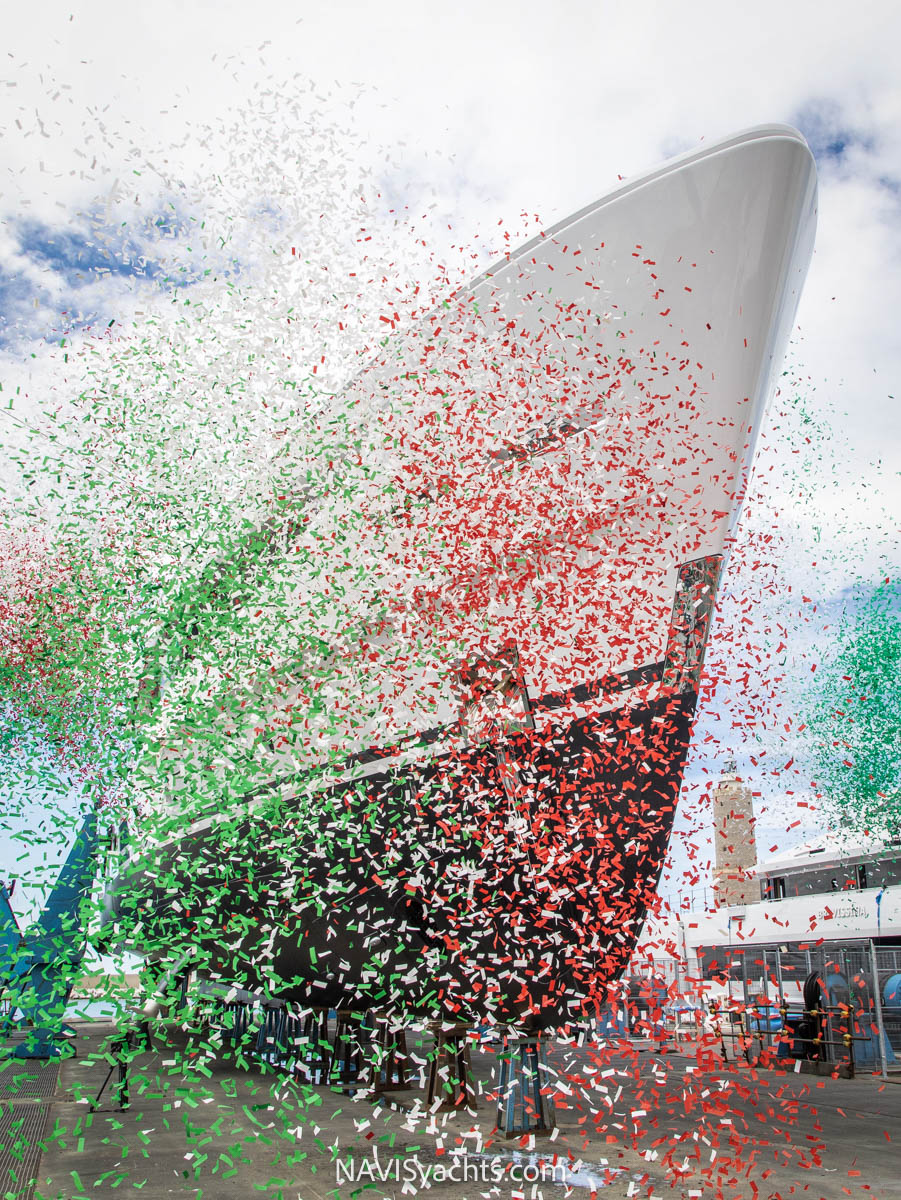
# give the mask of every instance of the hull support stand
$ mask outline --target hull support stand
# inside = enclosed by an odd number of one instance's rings
[[[408,1060],[405,1031],[402,1027],[395,1026],[390,1019],[380,1016],[375,1019],[375,1033],[372,1045],[372,1066],[374,1081],[374,1093],[379,1094],[386,1091],[409,1090],[411,1085],[407,1077]]]
[[[450,1112],[465,1108],[475,1109],[476,1105],[467,1037],[467,1025],[462,1023],[446,1024],[435,1022],[431,1027],[434,1039],[434,1049],[429,1066],[427,1082],[427,1106],[430,1111]]]
[[[329,1087],[339,1088],[346,1094],[350,1094],[351,1090],[367,1086],[366,1058],[363,1047],[368,1031],[364,1017],[347,1009],[338,1009],[333,1050],[328,1076]]]
[[[551,1089],[548,1085],[546,1054],[537,1036],[505,1039],[504,1047],[498,1058],[497,1129],[507,1139],[528,1135],[552,1133],[555,1123],[553,1109],[548,1099]]]
[[[329,1039],[328,1008],[316,1008],[305,1011],[296,1021],[302,1021],[302,1030],[299,1042],[299,1052],[296,1057],[293,1072],[311,1085],[322,1085],[328,1082],[332,1051]]]

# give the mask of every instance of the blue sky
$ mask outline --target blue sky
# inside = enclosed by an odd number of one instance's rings
[[[0,350],[13,360],[28,352],[31,342],[58,341],[62,334],[105,327],[126,317],[143,296],[153,296],[154,291],[166,293],[198,282],[206,268],[191,260],[188,248],[192,219],[179,213],[175,196],[151,213],[130,212],[117,221],[101,208],[89,213],[73,212],[64,220],[51,221],[12,213],[4,214],[4,253],[0,266]],[[218,261],[217,270],[226,277],[235,274],[235,261]]]
[[[63,389],[60,360],[51,353],[65,330],[76,340],[170,306],[175,285],[186,299],[210,276],[253,275],[276,231],[302,250],[319,236],[314,223],[325,204],[344,214],[349,182],[364,171],[383,199],[377,237],[387,246],[395,232],[388,209],[406,204],[428,216],[422,227],[432,246],[464,275],[483,265],[499,222],[514,230],[526,211],[548,225],[663,157],[749,125],[782,120],[802,129],[819,161],[821,205],[817,246],[783,380],[828,427],[816,467],[799,485],[788,453],[770,452],[789,575],[823,601],[818,621],[853,582],[898,565],[897,513],[901,512],[901,324],[901,100],[896,59],[901,13],[891,0],[859,6],[852,21],[839,3],[756,3],[752,11],[699,0],[680,5],[563,2],[553,10],[533,2],[463,3],[431,12],[411,3],[298,6],[275,2],[249,18],[244,4],[123,6],[97,19],[52,0],[39,10],[20,5],[7,17],[9,54],[3,110],[5,179],[0,191],[0,383],[24,421]],[[296,177],[308,181],[310,225],[297,216],[306,198],[273,189],[282,160],[286,190]],[[758,779],[775,815],[786,807],[784,780]],[[797,623],[798,687],[816,621]],[[355,129],[351,140],[329,143],[328,116]],[[269,167],[254,180],[252,154],[265,152]],[[698,760],[691,770],[699,781],[716,766]],[[306,103],[319,114],[315,129],[301,120]],[[456,253],[458,245],[476,246],[475,260]]]
[[[82,327],[113,319],[110,315],[92,309],[97,299],[95,286],[107,280],[120,285],[131,280],[152,279],[160,273],[159,265],[148,262],[140,247],[126,229],[93,230],[94,237],[72,226],[52,227],[41,221],[28,219],[9,223],[8,230],[14,249],[0,275],[0,347],[14,351],[35,337],[58,337],[60,329]],[[34,310],[35,298],[42,309],[55,308],[59,314],[57,329],[44,329]],[[84,298],[90,296],[86,309]]]

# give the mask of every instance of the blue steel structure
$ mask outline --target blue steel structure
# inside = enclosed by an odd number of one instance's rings
[[[85,817],[56,882],[39,917],[24,933],[20,931],[10,901],[10,892],[0,884],[0,989],[10,1008],[0,1027],[3,1034],[9,1034],[13,1028],[28,1027],[28,1037],[13,1050],[18,1058],[50,1058],[60,1056],[68,1029],[63,1018],[86,946],[85,909],[96,873],[98,841],[96,813],[91,812]]]

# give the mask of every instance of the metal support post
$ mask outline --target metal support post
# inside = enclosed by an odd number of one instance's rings
[[[746,1062],[751,1063],[753,1030],[749,991],[749,983],[747,971],[747,951],[743,948],[742,955],[742,996],[743,1000],[742,1027],[744,1031],[743,1043],[743,1051]]]
[[[881,1078],[886,1081],[888,1077],[887,1068],[887,1058],[885,1048],[886,1035],[884,1027],[881,990],[879,981],[878,964],[876,953],[875,942],[871,938],[869,942],[871,967],[879,1044],[881,1069]]]
[[[775,966],[779,1000],[779,1009],[782,1016],[782,1028],[773,1042],[783,1043],[788,1033],[787,1016],[787,1008],[785,1001],[781,959],[782,955],[781,948],[777,946],[775,950]],[[779,1048],[777,1048],[777,1058],[779,1054]]]

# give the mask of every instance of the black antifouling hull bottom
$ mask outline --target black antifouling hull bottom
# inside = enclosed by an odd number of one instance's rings
[[[590,1010],[630,957],[659,876],[674,816],[696,696],[685,692],[535,732],[512,734],[505,743],[391,770],[305,797],[259,802],[233,822],[222,820],[134,862],[113,887],[106,935],[122,937],[142,953],[172,959],[181,949],[195,946],[198,971],[234,985],[317,1006],[375,1007],[383,1011],[516,1021],[536,1028],[557,1025]]]

